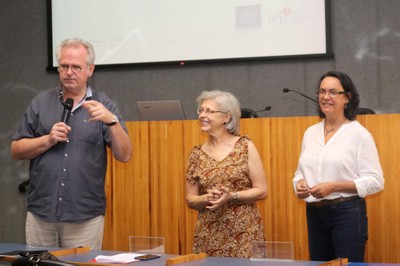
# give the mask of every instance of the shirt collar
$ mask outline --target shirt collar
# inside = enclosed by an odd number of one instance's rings
[[[93,98],[93,93],[91,88],[90,85],[88,85],[85,97],[77,104],[73,107],[72,112],[74,111],[81,106],[84,101],[88,100],[92,100]],[[63,97],[63,91],[61,87],[59,90],[59,97],[60,101],[64,104],[65,103]]]

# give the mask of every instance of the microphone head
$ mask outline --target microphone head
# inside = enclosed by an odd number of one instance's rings
[[[267,111],[271,110],[271,106],[266,106],[264,109],[256,111],[252,111],[255,113]]]
[[[255,117],[256,118],[258,117],[257,113],[253,110],[249,108],[241,108],[241,118],[251,118]]]
[[[72,110],[74,102],[75,101],[71,98],[67,98],[64,104],[64,108],[68,110]]]
[[[283,91],[285,93],[289,92],[290,90],[288,88],[284,88]]]

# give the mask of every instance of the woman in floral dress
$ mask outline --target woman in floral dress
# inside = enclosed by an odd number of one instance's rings
[[[201,130],[209,135],[207,139],[202,145],[193,147],[189,159],[186,175],[186,195],[188,206],[199,211],[194,236],[193,253],[205,252],[210,256],[250,258],[252,251],[252,242],[265,240],[263,230],[263,224],[260,214],[257,209],[255,202],[266,198],[267,194],[267,183],[261,158],[253,142],[248,138],[240,135],[240,105],[235,96],[228,92],[220,91],[205,91],[197,98],[198,110],[198,117]]]

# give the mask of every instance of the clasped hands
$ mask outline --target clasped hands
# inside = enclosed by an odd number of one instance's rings
[[[331,182],[321,183],[316,185],[312,187],[309,187],[306,180],[302,179],[303,180],[298,181],[296,188],[297,192],[297,196],[301,199],[304,199],[310,196],[312,196],[318,199],[324,198],[325,197],[331,194],[333,191]]]
[[[221,185],[217,186],[219,187],[215,187],[209,190],[208,189],[207,197],[208,205],[205,207],[208,209],[213,210],[218,208],[233,199],[229,189]]]

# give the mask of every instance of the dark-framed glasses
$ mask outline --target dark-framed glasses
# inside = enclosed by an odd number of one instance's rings
[[[218,110],[213,110],[209,108],[203,109],[205,108],[201,108],[197,109],[197,114],[199,115],[203,113],[207,114],[206,115],[218,113],[223,113],[225,114],[226,112]]]
[[[330,90],[326,90],[322,89],[317,92],[318,97],[319,96],[322,97],[326,95],[327,93],[330,97],[334,98],[341,94],[345,94],[347,92],[345,91]]]
[[[84,68],[78,65],[73,65],[61,64],[60,66],[59,64],[58,71],[61,72],[65,72],[69,70],[70,68],[72,72],[76,74],[81,72],[83,69]]]

